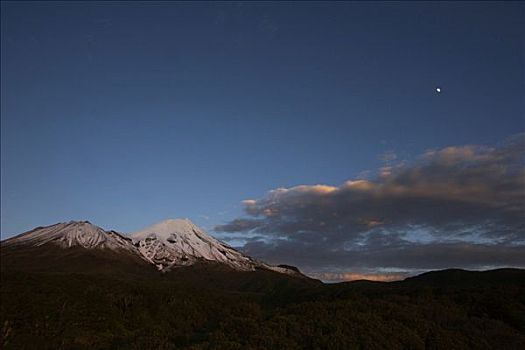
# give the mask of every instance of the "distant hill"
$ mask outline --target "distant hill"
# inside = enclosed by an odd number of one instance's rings
[[[525,270],[512,268],[497,269],[484,271],[470,271],[459,269],[448,269],[444,270],[427,272],[414,277],[410,277],[404,280],[404,284],[419,285],[429,285],[437,287],[457,286],[471,287],[493,285],[525,285]]]

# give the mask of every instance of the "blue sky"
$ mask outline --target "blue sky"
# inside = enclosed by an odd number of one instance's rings
[[[184,3],[126,2],[104,3],[2,2],[1,63],[1,227],[2,239],[36,227],[74,219],[90,221],[105,228],[129,233],[166,218],[187,217],[209,230],[243,215],[241,200],[264,197],[275,188],[319,184],[338,186],[384,165],[381,155],[390,152],[399,160],[413,159],[428,150],[460,145],[494,145],[525,130],[524,3],[432,3],[428,2],[344,3],[313,2],[301,3]]]

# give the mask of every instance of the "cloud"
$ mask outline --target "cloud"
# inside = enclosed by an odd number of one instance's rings
[[[396,153],[394,151],[390,150],[389,150],[380,155],[379,156],[378,158],[382,161],[386,163],[389,163],[394,161],[398,158]]]
[[[338,282],[349,281],[364,280],[386,282],[402,280],[409,276],[405,273],[365,273],[343,272],[325,272],[323,273],[312,273],[311,277],[327,282]]]
[[[256,258],[262,259],[275,264],[284,263],[298,266],[306,272],[350,270],[356,273],[361,273],[393,269],[397,271],[417,271],[450,268],[485,269],[503,266],[525,267],[525,245],[491,244],[481,244],[470,242],[441,242],[419,243],[404,241],[393,243],[388,240],[380,240],[360,246],[345,246],[344,242],[340,243],[342,249],[334,249],[332,244],[306,244],[292,240],[276,241],[250,241],[243,247],[246,253]]]
[[[391,163],[395,158],[389,156],[389,165],[379,169],[372,179],[352,179],[338,186],[322,185],[303,185],[272,190],[263,198],[244,201],[246,216],[216,227],[217,232],[255,233],[266,239],[248,240],[244,248],[247,252],[264,259],[295,264],[313,271],[327,266],[355,268],[384,268],[388,267],[425,268],[504,266],[525,266],[525,133],[513,136],[497,146],[466,145],[426,151],[411,162]]]

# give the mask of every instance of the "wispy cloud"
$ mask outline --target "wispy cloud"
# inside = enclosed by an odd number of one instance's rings
[[[381,154],[378,158],[382,161],[387,163],[395,161],[398,157],[396,153],[394,151],[390,150]]]

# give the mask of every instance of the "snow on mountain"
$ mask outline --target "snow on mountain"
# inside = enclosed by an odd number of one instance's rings
[[[134,244],[138,246],[139,250],[147,260],[156,265],[159,270],[167,270],[174,266],[186,265],[190,265],[199,260],[216,261],[214,262],[223,263],[235,269],[249,271],[255,269],[259,264],[255,261],[223,243],[210,236],[187,219],[171,219],[156,224],[145,229],[131,234]]]
[[[35,247],[50,243],[58,245],[65,248],[69,247],[78,246],[90,249],[97,248],[117,250],[120,249],[131,251],[135,250],[130,239],[114,231],[106,231],[86,221],[71,221],[66,223],[60,223],[45,227],[38,227],[32,230],[17,236],[13,237],[2,242],[2,247],[19,246],[31,246]]]
[[[57,245],[63,248],[80,247],[88,249],[107,249],[113,251],[125,250],[156,266],[158,270],[167,271],[175,267],[192,265],[200,261],[213,262],[226,265],[236,270],[245,271],[253,271],[257,269],[264,269],[286,274],[304,277],[297,269],[283,265],[274,266],[252,259],[224,243],[212,237],[187,219],[170,219],[129,235],[123,235],[113,231],[106,231],[86,221],[73,221],[37,228],[6,240],[2,241],[2,248],[17,247],[37,247],[49,244]]]

